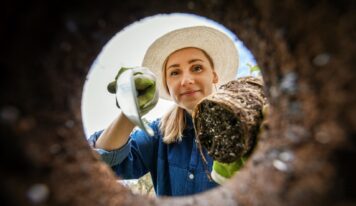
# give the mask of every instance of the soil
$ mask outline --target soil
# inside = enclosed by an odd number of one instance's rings
[[[256,141],[257,134],[262,120],[262,109],[267,104],[263,89],[263,83],[260,78],[250,77],[242,77],[222,85],[218,92],[206,98],[199,103],[193,113],[194,124],[197,132],[198,143],[201,143],[203,147],[207,149],[208,153],[215,160],[225,163],[230,163],[238,160],[248,155]]]
[[[76,1],[67,2],[61,1],[8,1],[3,3],[0,17],[2,45],[0,59],[1,74],[0,89],[0,129],[1,145],[0,196],[2,205],[207,205],[355,205],[356,168],[352,165],[356,162],[356,97],[355,42],[356,1],[350,0],[328,1],[293,0],[285,1],[266,0],[259,1],[224,0],[192,1],[134,0],[102,2]],[[233,179],[217,189],[199,195],[177,198],[162,198],[155,200],[133,195],[130,191],[117,184],[115,175],[101,162],[86,142],[81,119],[81,101],[83,85],[90,67],[103,47],[115,34],[126,26],[144,17],[170,12],[182,12],[204,16],[224,25],[240,38],[253,54],[262,70],[266,94],[270,104],[269,129],[260,135],[258,143],[245,166]]]

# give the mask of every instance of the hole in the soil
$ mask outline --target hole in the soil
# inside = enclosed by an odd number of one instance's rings
[[[99,131],[107,127],[118,115],[120,111],[116,106],[115,101],[115,96],[107,91],[107,84],[112,81],[120,67],[140,66],[146,50],[153,41],[160,36],[168,32],[179,28],[198,25],[204,25],[213,27],[227,34],[234,42],[239,52],[239,70],[235,77],[239,77],[251,75],[256,76],[260,75],[256,62],[251,54],[245,46],[228,30],[223,26],[213,21],[200,16],[176,13],[175,14],[151,16],[130,25],[119,32],[107,43],[92,65],[87,77],[84,87],[82,99],[82,116],[85,133],[88,138],[96,131]],[[123,181],[120,182],[130,187],[136,193],[141,194],[145,194],[149,193],[154,196],[154,191],[150,175],[146,175],[139,179]],[[147,120],[152,121],[163,116],[164,113],[170,109],[174,103],[166,100],[160,99],[156,107],[145,116]],[[198,178],[202,178],[192,173],[187,174],[187,179]],[[189,172],[186,168],[181,171]],[[194,162],[201,160],[191,159]],[[192,162],[187,162],[188,166]],[[205,175],[205,171],[200,171]],[[157,174],[153,175],[157,178]]]

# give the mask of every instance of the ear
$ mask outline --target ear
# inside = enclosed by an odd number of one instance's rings
[[[214,70],[213,72],[213,83],[218,83],[219,79],[217,74]]]

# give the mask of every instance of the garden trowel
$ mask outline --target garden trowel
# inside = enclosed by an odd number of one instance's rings
[[[137,92],[134,79],[134,72],[131,70],[127,70],[120,75],[116,86],[116,97],[117,101],[120,106],[121,110],[129,120],[141,129],[147,134],[150,136],[154,135],[152,128],[148,126],[146,122],[142,119],[137,98]]]

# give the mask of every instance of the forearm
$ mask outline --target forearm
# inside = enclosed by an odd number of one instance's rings
[[[121,114],[119,114],[119,116],[111,123],[109,127],[105,129],[98,139],[96,143],[96,148],[99,148],[110,151],[113,150],[120,148],[124,145],[125,145],[128,140],[130,134],[135,126],[134,124],[129,121],[125,115]]]

